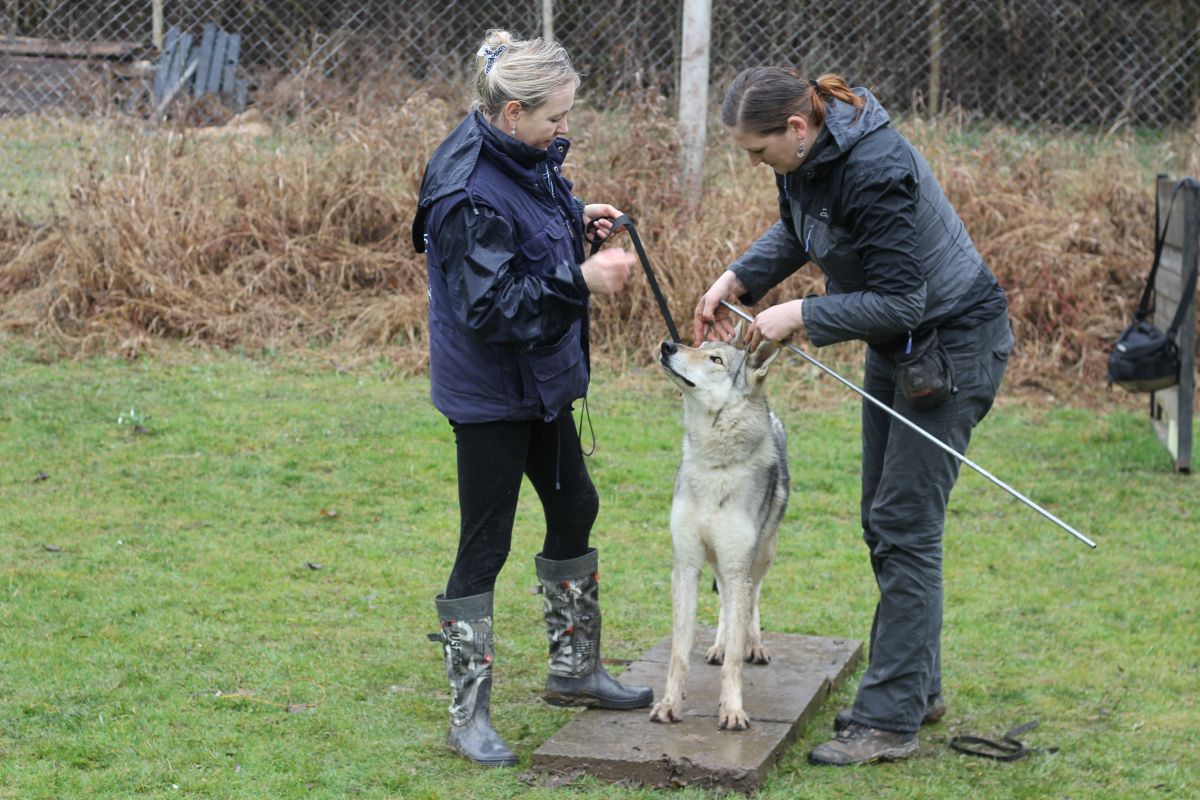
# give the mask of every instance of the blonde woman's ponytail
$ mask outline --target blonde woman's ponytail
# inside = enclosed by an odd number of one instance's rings
[[[538,38],[530,40],[519,40],[506,30],[492,29],[487,32],[476,53],[475,74],[475,95],[471,106],[490,119],[495,120],[507,102],[515,100],[525,108],[537,108],[553,94],[567,84],[577,88],[581,80],[571,63],[568,53],[561,45]]]

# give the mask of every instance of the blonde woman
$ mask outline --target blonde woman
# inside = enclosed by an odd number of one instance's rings
[[[455,434],[461,521],[456,559],[444,592],[436,598],[447,673],[451,684],[449,747],[468,758],[487,766],[511,766],[518,758],[491,726],[489,710],[493,662],[493,588],[509,552],[521,478],[528,477],[542,503],[546,524],[543,549],[534,559],[542,590],[550,656],[545,696],[549,703],[633,710],[651,703],[651,689],[618,684],[601,666],[596,550],[588,545],[599,497],[587,473],[570,405],[586,394],[589,380],[588,311],[590,294],[621,291],[635,256],[615,247],[584,258],[585,231],[604,239],[621,213],[608,204],[583,204],[560,171],[568,149],[568,119],[580,80],[562,46],[539,39],[520,40],[503,30],[490,30],[476,53],[474,109],[433,153],[424,176],[413,234],[415,248],[428,256],[431,400],[449,421]]]

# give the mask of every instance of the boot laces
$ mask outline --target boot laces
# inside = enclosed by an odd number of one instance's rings
[[[851,721],[847,726],[837,733],[836,738],[842,741],[847,742],[862,738],[870,733],[870,727],[857,722]]]

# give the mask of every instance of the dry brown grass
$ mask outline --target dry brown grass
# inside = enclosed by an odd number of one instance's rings
[[[273,146],[169,132],[150,138],[129,134],[130,152],[115,170],[81,169],[66,212],[37,231],[10,217],[0,237],[5,265],[0,271],[0,324],[6,330],[46,337],[67,352],[138,354],[160,337],[225,346],[252,347],[335,340],[357,345],[397,340],[421,346],[424,311],[423,268],[408,244],[406,229],[422,167],[400,153],[428,152],[436,135],[406,106],[373,126],[340,119],[334,129],[300,137],[285,132]]]
[[[1153,212],[1153,178],[1137,167],[1129,142],[1113,141],[1090,158],[1080,154],[1071,139],[1051,140],[1034,146],[1011,131],[995,129],[978,146],[958,152],[946,146],[936,126],[913,125],[913,137],[927,155],[979,249],[1007,291],[1020,351],[1011,377],[1023,385],[1061,391],[1073,384],[1096,386],[1104,383],[1108,346],[1127,322],[1150,261]]]
[[[83,152],[68,204],[40,227],[11,215],[0,221],[0,329],[49,342],[59,353],[137,355],[163,339],[223,347],[330,345],[348,354],[389,355],[408,369],[421,369],[425,358],[425,267],[409,243],[408,230],[425,159],[462,113],[460,99],[418,94],[371,117],[329,114],[318,123],[282,129],[270,141],[207,139],[178,130],[149,135],[117,126],[96,138],[109,154]],[[1078,136],[1038,141],[1001,128],[972,139],[950,122],[908,122],[900,125],[929,159],[980,249],[1009,293],[1020,346],[1012,374],[1015,383],[1061,393],[1102,386],[1108,344],[1128,318],[1149,261],[1153,176],[1131,138],[1113,137],[1081,146]],[[718,128],[710,147],[709,180],[703,202],[694,210],[677,185],[678,142],[662,100],[644,96],[619,113],[578,110],[568,171],[581,197],[613,203],[634,218],[678,322],[689,328],[691,307],[708,282],[776,217],[772,180],[766,170],[749,170]],[[599,356],[616,365],[639,364],[665,331],[645,281],[637,278],[627,293],[595,302],[594,337]],[[1168,157],[1179,171],[1200,172],[1200,131],[1173,139]],[[770,297],[820,291],[817,270],[804,269]]]

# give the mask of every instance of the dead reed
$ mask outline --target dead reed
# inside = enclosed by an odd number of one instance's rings
[[[185,129],[151,136],[117,127],[97,138],[109,155],[83,152],[68,202],[38,227],[12,214],[0,221],[0,330],[40,338],[64,354],[140,354],[162,339],[222,347],[305,346],[316,343],[359,354],[387,354],[408,369],[421,369],[425,356],[425,267],[408,240],[422,170],[430,151],[463,114],[460,100],[415,92],[407,101],[370,116],[332,114],[257,142],[194,135]],[[1102,386],[1108,344],[1126,323],[1149,261],[1154,166],[1145,162],[1170,158],[1178,171],[1200,168],[1198,133],[1173,139],[1170,152],[1146,154],[1133,137],[1034,137],[999,128],[975,135],[946,121],[898,123],[928,159],[987,260],[1008,292],[1020,346],[1010,374],[1015,383],[1062,394],[1079,385]],[[686,330],[698,294],[777,216],[769,172],[750,169],[717,126],[710,147],[708,185],[701,203],[692,206],[677,184],[678,140],[663,100],[645,96],[619,112],[578,110],[567,171],[584,199],[610,202],[633,216],[677,320]],[[626,293],[595,301],[593,337],[599,357],[615,364],[641,363],[665,331],[645,281],[637,278]],[[818,272],[804,268],[770,298],[821,291]]]

